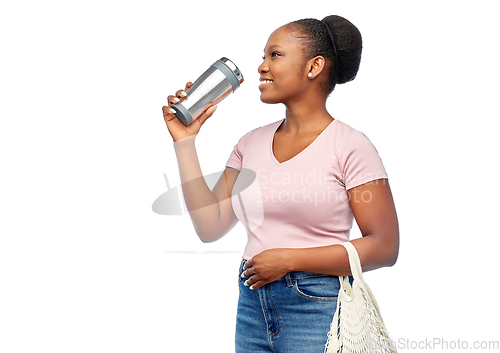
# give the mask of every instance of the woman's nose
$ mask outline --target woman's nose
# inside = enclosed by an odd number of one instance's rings
[[[265,59],[259,67],[258,66],[258,71],[259,73],[263,73],[268,71],[268,67],[266,63],[266,61]]]

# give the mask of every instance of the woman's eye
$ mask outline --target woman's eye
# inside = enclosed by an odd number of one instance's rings
[[[271,55],[271,57],[279,56],[282,55],[278,52],[272,52]],[[265,60],[266,56],[264,54],[262,57],[262,60]]]

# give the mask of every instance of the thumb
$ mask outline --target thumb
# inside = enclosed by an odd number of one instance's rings
[[[200,123],[201,126],[207,119],[211,117],[217,108],[217,106],[213,106],[209,108],[198,118],[198,120]]]

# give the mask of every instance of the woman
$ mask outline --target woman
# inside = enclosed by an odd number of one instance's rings
[[[349,233],[354,217],[364,237],[351,241],[358,251],[364,272],[396,263],[399,246],[399,232],[396,212],[386,173],[376,149],[365,135],[332,117],[326,109],[326,100],[336,85],[353,80],[359,67],[362,45],[360,32],[352,23],[339,16],[329,16],[322,20],[308,19],[296,21],[279,28],[271,34],[265,47],[263,61],[259,67],[261,99],[265,104],[283,103],[286,107],[285,118],[265,126],[254,129],[241,138],[228,159],[225,172],[211,192],[202,177],[193,141],[201,126],[216,110],[210,106],[201,117],[188,127],[181,124],[170,111],[170,105],[186,95],[185,91],[178,91],[175,96],[169,96],[169,107],[163,107],[164,117],[173,139],[179,165],[184,197],[197,233],[202,241],[211,242],[221,238],[241,219],[247,227],[248,241],[240,268],[239,286],[240,290],[236,327],[236,352],[323,352],[336,306],[340,275],[350,275],[348,256],[341,243],[349,240]],[[258,192],[242,196],[243,205],[230,195],[242,169],[255,171]],[[263,212],[263,220],[254,221],[259,202]]]

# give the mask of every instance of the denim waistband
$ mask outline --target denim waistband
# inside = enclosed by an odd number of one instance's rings
[[[275,281],[286,281],[286,282],[288,286],[292,285],[292,280],[303,278],[327,277],[338,277],[330,275],[314,273],[301,271],[291,271],[293,272],[289,272],[284,276]],[[239,275],[240,273],[240,276],[243,271],[243,267],[247,260],[243,259],[240,265]]]

